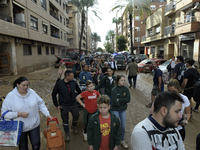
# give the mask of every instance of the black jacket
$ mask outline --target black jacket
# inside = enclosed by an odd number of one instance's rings
[[[53,102],[56,107],[64,105],[65,106],[69,106],[73,105],[76,101],[76,95],[77,95],[75,91],[79,94],[81,93],[81,91],[77,83],[73,80],[69,82],[71,90],[71,99],[70,97],[70,93],[66,85],[66,83],[63,78],[63,80],[60,81],[55,84],[57,85],[55,85],[53,90],[52,95]],[[57,98],[57,94],[59,94],[59,105],[57,99]]]

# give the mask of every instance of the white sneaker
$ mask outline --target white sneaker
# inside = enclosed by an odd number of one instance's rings
[[[86,132],[85,134],[83,130],[83,135],[85,141],[87,141],[87,134]]]
[[[124,140],[120,142],[122,143],[121,144],[123,148],[128,149],[128,145],[126,144]]]

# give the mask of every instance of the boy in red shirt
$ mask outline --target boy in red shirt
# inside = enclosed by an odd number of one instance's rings
[[[88,124],[87,135],[87,140],[89,144],[89,150],[118,150],[119,145],[121,140],[121,135],[122,135],[120,123],[119,118],[110,111],[110,107],[109,102],[110,104],[110,98],[106,95],[102,95],[101,98],[99,98],[97,102],[98,104],[98,109],[99,111],[93,115],[91,117]]]
[[[98,91],[94,90],[94,86],[92,81],[91,80],[87,80],[86,84],[87,90],[88,91],[85,91],[80,94],[76,97],[76,99],[80,104],[81,106],[85,108],[84,113],[83,119],[84,119],[85,128],[83,132],[84,140],[87,141],[87,127],[89,119],[93,113],[94,114],[97,110],[97,98],[102,96],[100,94]],[[85,105],[81,100],[81,98],[83,98],[85,103]]]

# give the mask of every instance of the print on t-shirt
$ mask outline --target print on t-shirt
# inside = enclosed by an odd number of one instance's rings
[[[100,124],[100,126],[101,132],[103,136],[109,135],[111,129],[109,124],[107,123],[103,123],[105,124]]]

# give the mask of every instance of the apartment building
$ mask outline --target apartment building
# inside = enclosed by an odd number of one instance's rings
[[[133,38],[133,47],[135,55],[137,53],[144,54],[144,47],[145,45],[141,43],[141,37],[145,35],[145,24],[141,24],[141,21],[146,19],[148,17],[144,12],[143,17],[144,18],[140,18],[140,17],[137,11],[138,8],[136,8],[135,15],[135,19],[134,17],[132,24],[133,34],[132,40]],[[121,32],[126,38],[127,36],[128,41],[127,45],[129,52],[131,48],[130,30],[130,24],[129,19],[127,14],[127,18],[123,12],[122,17],[122,25]],[[153,14],[157,9],[166,4],[166,0],[151,0],[150,4],[150,8]]]
[[[87,35],[87,44],[88,42],[87,46],[88,44],[87,48],[88,50],[88,54],[91,54],[93,50],[92,47],[92,35],[91,37],[92,34],[91,27],[88,25],[87,29],[88,28],[87,32],[88,30]]]
[[[166,59],[170,59],[173,56],[181,55],[185,58],[193,58],[194,60],[199,62],[199,53],[200,23],[199,16],[200,18],[199,2],[184,0],[183,1],[167,0],[167,4],[164,9],[161,8],[155,12],[144,21],[146,25],[146,35],[142,37],[142,43],[145,44],[145,54],[149,54],[151,58],[152,57],[162,57]]]
[[[51,66],[53,65],[57,58],[53,55],[58,55],[64,58],[66,54],[65,50],[69,47],[69,42],[67,42],[67,36],[71,33],[70,29],[65,25],[68,20],[68,14],[65,8],[69,5],[67,0],[5,0],[1,0],[0,3],[0,75],[9,74],[13,74],[15,75],[30,72]]]
[[[68,35],[68,39],[67,40],[70,44],[70,45],[67,51],[69,52],[74,51],[79,51],[79,44],[81,32],[81,14],[79,13],[72,13],[74,12],[78,12],[78,8],[73,5],[69,3],[69,5],[67,7],[69,14],[69,21],[67,22],[67,26],[72,30],[71,34]],[[87,39],[86,41],[87,35],[88,26],[87,15],[85,21],[83,35],[82,39],[81,48],[82,54],[85,54],[86,52],[87,47],[85,46],[89,46],[87,44]]]
[[[182,55],[185,59],[186,57],[191,58],[195,59],[194,60],[199,62],[200,58],[200,13],[200,1],[198,0],[177,0],[176,3],[176,11],[178,15],[177,19],[176,17],[176,21],[175,36],[176,34],[179,40],[178,42],[179,50],[179,55]]]

